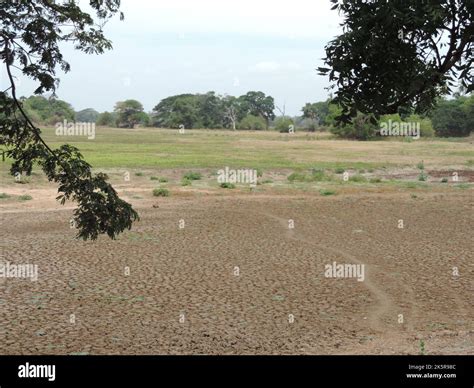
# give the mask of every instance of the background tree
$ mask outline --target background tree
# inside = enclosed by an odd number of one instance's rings
[[[221,98],[215,94],[216,93],[212,91],[202,95],[198,95],[198,100],[199,110],[198,114],[199,118],[199,122],[202,128],[214,129],[223,127],[224,117],[224,109],[223,102]]]
[[[107,112],[100,113],[98,117],[97,116],[96,124],[101,126],[105,126],[112,127],[116,125],[116,115],[113,113],[109,112],[105,111]]]
[[[274,109],[275,111],[274,99],[270,96],[266,96],[263,92],[249,91],[244,95],[240,97],[241,102],[243,107],[250,115],[262,117],[265,121],[266,125],[264,126],[268,129],[270,120],[272,120],[275,118]]]
[[[186,128],[190,129],[199,127],[201,125],[201,121],[199,115],[200,110],[199,99],[196,95],[190,94],[182,94],[168,97],[159,102],[153,109],[152,114],[152,121],[154,126],[162,128],[178,128],[182,125]]]
[[[75,117],[75,113],[74,110],[70,104],[64,101],[58,99],[52,96],[48,98],[41,96],[32,96],[20,99],[25,113],[29,115],[30,119],[36,124],[53,125],[58,122],[62,122],[63,120],[74,121]]]
[[[306,103],[302,109],[303,117],[312,121],[313,123],[313,130],[320,125],[327,125],[326,119],[329,113],[329,100],[324,101],[313,103]]]
[[[236,130],[237,123],[243,118],[243,112],[240,104],[240,100],[233,96],[225,96],[223,99],[222,104],[224,112],[223,123],[224,121],[224,126],[230,126],[231,130]]]
[[[349,0],[331,0],[333,6],[344,18],[343,33],[326,46],[325,67],[319,67],[320,74],[328,75],[333,88],[337,88],[334,101],[342,107],[341,122],[348,122],[360,112],[367,113],[374,113],[376,117],[382,114],[398,113],[402,110],[413,110],[417,113],[424,113],[432,108],[440,95],[450,92],[456,78],[469,91],[474,90],[473,74],[474,16],[474,2],[470,0],[405,1],[397,0],[392,1],[380,0],[369,1]]]
[[[104,173],[92,174],[91,167],[83,158],[78,149],[67,144],[53,150],[42,138],[41,131],[29,118],[16,94],[16,87],[12,69],[18,69],[25,76],[37,81],[39,85],[34,94],[41,94],[48,91],[55,91],[58,81],[55,75],[58,67],[65,72],[70,70],[69,64],[64,60],[60,47],[63,43],[72,42],[75,48],[84,52],[100,54],[112,47],[111,42],[105,38],[102,28],[107,20],[119,12],[120,0],[90,0],[89,4],[96,17],[84,11],[73,1],[60,3],[50,0],[32,0],[26,1],[2,0],[0,10],[0,58],[5,68],[10,84],[8,89],[0,93],[0,144],[7,148],[7,156],[13,160],[11,174],[23,173],[31,174],[34,162],[40,166],[49,180],[58,184],[60,194],[57,198],[63,205],[67,199],[79,203],[74,212],[74,220],[78,230],[78,237],[85,239],[96,239],[99,234],[106,234],[113,239],[125,229],[130,229],[133,221],[138,219],[138,214],[128,203],[120,199],[114,189],[107,181],[108,177]]]
[[[117,102],[115,106],[114,111],[116,114],[117,125],[120,127],[132,128],[133,129],[135,125],[144,120],[144,112],[143,105],[139,101],[132,99],[121,101]]]
[[[82,110],[75,113],[75,120],[78,122],[85,122],[96,123],[97,120],[99,116],[99,112],[91,108],[87,108]]]

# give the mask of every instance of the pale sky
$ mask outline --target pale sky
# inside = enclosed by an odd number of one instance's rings
[[[71,103],[76,110],[92,107],[99,111],[112,110],[116,101],[133,98],[143,103],[146,111],[150,111],[161,99],[171,95],[183,93],[203,93],[213,90],[220,94],[241,95],[250,90],[259,90],[274,97],[277,106],[286,105],[286,113],[292,115],[300,114],[301,107],[307,103],[327,99],[327,79],[317,74],[316,68],[321,65],[326,43],[340,33],[340,19],[336,11],[330,11],[330,0],[122,0],[122,8],[126,20],[120,21],[118,16],[105,27],[106,36],[112,40],[114,49],[102,55],[87,55],[73,50],[71,46],[64,47],[64,55],[71,65],[71,71],[66,74],[58,73],[61,80],[57,96]],[[19,77],[18,94],[28,96],[36,89],[32,81]],[[3,73],[0,86],[6,86]]]

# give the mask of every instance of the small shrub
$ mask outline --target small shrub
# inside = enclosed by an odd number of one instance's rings
[[[159,178],[155,176],[151,176],[150,179],[150,180],[155,181],[157,181]]]
[[[339,167],[335,169],[335,173],[338,174],[342,174],[346,171],[344,170],[346,169]]]
[[[33,198],[29,195],[25,194],[27,195],[22,195],[17,198],[22,201],[32,200]]]
[[[424,170],[424,162],[422,161],[417,164],[417,168],[420,170]]]
[[[239,129],[250,130],[263,130],[266,128],[266,124],[265,120],[261,117],[250,115],[248,115],[242,119],[238,125]]]
[[[337,193],[333,190],[326,189],[322,189],[318,192],[323,196],[327,196],[334,195]]]
[[[288,117],[278,117],[275,121],[275,129],[281,133],[288,133],[290,132],[290,128],[294,128],[294,123],[292,119]]]
[[[5,193],[0,193],[0,199],[6,199],[10,198],[10,195],[9,195]]]
[[[383,181],[379,178],[371,178],[369,182],[372,183],[380,183]]]
[[[441,183],[448,183],[448,178],[444,177],[443,179],[442,177]]]
[[[330,180],[330,177],[325,174],[324,170],[313,170],[312,172],[311,181],[325,181]]]
[[[160,197],[168,197],[170,195],[169,190],[168,190],[164,188],[155,188],[153,191],[153,196]]]
[[[138,177],[145,175],[141,172],[137,172],[136,171],[135,176],[140,176]]]
[[[343,138],[359,140],[368,140],[374,137],[378,129],[378,124],[374,117],[369,115],[365,115],[361,113],[357,113],[359,114],[353,118],[351,122],[344,125],[334,126],[331,128],[331,132],[337,136]]]
[[[236,187],[235,184],[227,182],[224,182],[220,184],[221,189],[222,188],[229,189],[234,189]]]
[[[167,183],[168,181],[168,179],[163,177],[161,177],[157,180],[161,183]]]
[[[264,170],[260,169],[255,170],[257,171],[257,177],[262,177],[263,175],[263,171]]]
[[[269,184],[273,183],[273,180],[269,179],[266,179],[261,182],[263,184]]]
[[[188,179],[184,178],[183,180],[182,178],[181,185],[184,186],[188,186],[192,184],[192,181]]]
[[[356,175],[352,175],[354,176],[349,177],[349,181],[358,183],[367,182],[367,178],[362,175],[358,174]]]
[[[198,172],[192,172],[192,171],[184,174],[183,179],[191,180],[200,180],[202,178],[202,174]]]
[[[427,180],[428,176],[423,172],[421,172],[418,177],[418,181],[423,181],[423,182]]]
[[[298,172],[292,172],[287,178],[290,182],[294,182],[297,181],[302,182],[306,181],[306,174]]]

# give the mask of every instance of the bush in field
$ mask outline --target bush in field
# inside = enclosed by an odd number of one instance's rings
[[[366,182],[367,180],[367,178],[362,175],[358,174],[356,175],[352,175],[354,176],[349,177],[349,181],[359,183]]]
[[[309,174],[302,172],[294,172],[287,177],[288,181],[292,182],[312,182],[327,181],[332,179],[327,175],[325,173],[323,170],[313,169],[310,174]]]
[[[374,137],[377,132],[379,127],[377,122],[372,116],[359,113],[350,123],[343,125],[331,127],[331,132],[337,136],[342,138],[358,140],[368,140]]]
[[[220,184],[220,187],[223,188],[230,189],[234,189],[236,187],[235,184],[227,182],[224,182]]]
[[[153,196],[160,197],[168,197],[170,195],[169,190],[168,190],[164,188],[155,188],[153,191]]]
[[[238,124],[239,129],[250,130],[263,130],[266,128],[266,124],[265,120],[261,117],[256,116],[252,115],[247,115],[240,121],[239,126]]]
[[[413,115],[408,116],[406,120],[404,121],[411,122],[419,122],[420,124],[420,136],[423,137],[432,137],[435,135],[435,131],[434,131],[431,119],[427,117],[423,118],[421,116],[413,114]]]
[[[289,133],[291,128],[294,128],[294,123],[292,119],[288,117],[279,117],[274,121],[275,129],[281,133]]]
[[[200,180],[202,178],[202,174],[198,172],[192,172],[192,171],[184,174],[183,179],[191,180]]]
[[[392,114],[390,115],[384,115],[380,117],[380,123],[387,123],[390,121],[393,123],[410,123],[419,124],[420,128],[420,137],[431,137],[435,135],[431,120],[427,117],[422,117],[419,115],[414,114],[401,118],[399,114]]]
[[[442,100],[431,114],[431,118],[436,135],[442,137],[463,137],[468,136],[474,128],[474,95],[468,98],[464,97],[459,97],[453,100]]]
[[[335,195],[336,193],[336,191],[328,189],[322,189],[319,191],[322,196],[326,196]]]

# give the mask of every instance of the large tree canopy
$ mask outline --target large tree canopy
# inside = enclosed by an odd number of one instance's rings
[[[474,90],[473,81],[474,17],[474,0],[427,0],[419,1],[397,0],[331,0],[333,7],[344,17],[342,34],[330,42],[326,47],[325,66],[318,69],[322,75],[328,75],[332,84],[331,88],[337,88],[334,99],[343,109],[340,119],[345,122],[356,116],[358,111],[378,115],[413,110],[421,114],[431,109],[441,94],[449,93],[457,80],[469,91]]]
[[[38,82],[37,94],[49,91],[55,92],[58,82],[55,76],[57,67],[66,72],[70,69],[69,64],[65,61],[60,50],[60,45],[65,42],[72,42],[77,49],[87,53],[95,53],[99,54],[112,47],[110,41],[105,38],[102,29],[107,20],[119,12],[120,0],[90,0],[89,4],[96,15],[87,14],[73,1],[35,0],[22,1],[14,0],[2,0],[0,8],[0,57],[11,85],[7,90],[0,92],[0,144],[7,148],[7,154],[13,161],[11,169],[12,174],[22,173],[31,174],[33,164],[37,163],[43,170],[49,180],[58,183],[60,195],[56,198],[63,204],[68,200],[75,200],[79,206],[74,212],[74,220],[78,230],[78,237],[85,239],[96,239],[99,234],[105,234],[114,239],[117,234],[130,227],[133,221],[139,218],[132,206],[119,198],[115,190],[107,181],[108,177],[104,173],[92,174],[91,167],[83,158],[78,149],[67,144],[53,150],[42,139],[40,130],[29,118],[16,94],[14,69]]]

